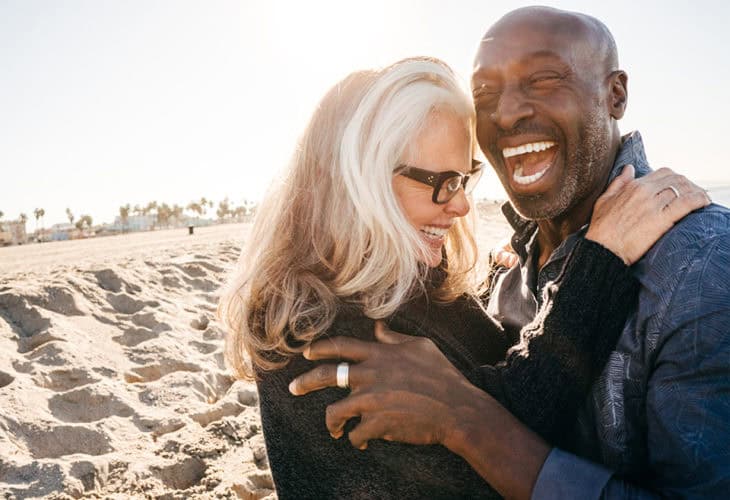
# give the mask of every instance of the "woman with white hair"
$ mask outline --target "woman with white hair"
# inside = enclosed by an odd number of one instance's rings
[[[239,377],[257,377],[264,437],[279,498],[413,498],[496,497],[496,493],[459,457],[441,446],[420,447],[376,440],[364,451],[352,448],[346,440],[332,440],[323,422],[325,408],[343,396],[343,389],[331,388],[296,398],[288,390],[291,379],[315,367],[300,354],[317,338],[341,335],[372,341],[374,320],[385,319],[393,329],[430,338],[462,373],[476,383],[476,368],[504,361],[507,350],[514,342],[483,312],[475,273],[476,253],[468,195],[481,175],[482,165],[473,161],[475,117],[472,104],[446,65],[436,59],[410,58],[380,70],[354,72],[332,88],[322,100],[303,135],[286,174],[268,194],[259,211],[218,313],[228,329],[227,358]],[[645,228],[626,227],[633,249],[614,248],[610,236],[626,207],[603,202],[596,207],[595,224],[566,267],[564,280],[592,277],[588,282],[569,285],[585,287],[585,293],[563,301],[559,293],[544,300],[551,321],[529,326],[537,338],[573,343],[582,358],[570,366],[546,363],[539,340],[530,346],[531,357],[505,371],[496,367],[493,374],[500,384],[532,384],[534,417],[524,423],[548,439],[559,422],[571,421],[610,352],[634,299],[636,286],[626,264],[637,260],[636,247],[643,253],[662,233],[664,211],[646,211],[651,218]],[[570,325],[581,324],[581,328],[560,328],[561,319],[570,316]],[[628,182],[628,175],[621,175],[618,184]]]

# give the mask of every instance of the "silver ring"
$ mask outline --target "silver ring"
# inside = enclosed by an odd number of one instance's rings
[[[672,185],[671,185],[667,188],[670,189],[675,194],[676,198],[678,198],[680,197],[680,193],[678,189]]]
[[[349,364],[346,362],[342,362],[337,365],[336,378],[337,387],[342,388],[349,388]]]

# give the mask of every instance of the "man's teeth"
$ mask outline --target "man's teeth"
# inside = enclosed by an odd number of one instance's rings
[[[433,226],[425,226],[420,230],[427,235],[436,238],[440,238],[446,235],[448,231],[448,228],[444,228]]]
[[[546,150],[556,145],[556,143],[549,141],[544,141],[542,142],[538,142],[525,144],[515,147],[509,147],[502,150],[504,158],[508,158],[520,155],[527,153],[538,152]]]
[[[525,185],[530,184],[540,179],[546,172],[548,168],[531,175],[524,176],[522,175],[523,169],[522,167],[518,167],[515,171],[513,175],[513,180],[519,184]]]

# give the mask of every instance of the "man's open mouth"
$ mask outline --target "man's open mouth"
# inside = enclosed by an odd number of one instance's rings
[[[539,141],[502,149],[502,154],[508,166],[512,172],[512,180],[517,184],[524,186],[532,184],[536,182],[543,177],[553,164],[557,149],[555,148],[556,143],[552,141]]]

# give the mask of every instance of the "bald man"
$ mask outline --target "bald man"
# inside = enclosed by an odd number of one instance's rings
[[[635,310],[629,317],[617,345],[569,435],[559,437],[553,448],[532,434],[452,370],[442,369],[446,361],[426,342],[407,342],[408,351],[421,350],[423,363],[396,362],[385,352],[393,346],[371,344],[365,357],[360,349],[356,360],[373,373],[383,374],[377,381],[352,388],[358,393],[340,402],[328,413],[327,426],[337,431],[348,416],[380,417],[384,424],[359,437],[360,443],[379,437],[418,444],[439,443],[459,454],[504,496],[528,498],[636,498],[659,496],[722,498],[730,490],[730,210],[711,204],[680,221],[632,268],[642,287]],[[516,231],[511,241],[520,263],[496,278],[488,309],[516,339],[521,328],[533,319],[551,282],[557,280],[579,237],[585,233],[595,201],[626,164],[633,165],[639,178],[650,171],[638,131],[621,137],[618,126],[627,106],[627,74],[619,69],[616,45],[606,26],[590,16],[543,7],[530,7],[508,13],[486,32],[476,56],[472,81],[479,144],[498,174],[511,200],[503,212]],[[345,344],[329,340],[311,345],[309,359],[324,359],[336,352],[344,359],[352,359]],[[297,394],[336,383],[305,374],[294,383]],[[687,196],[688,188],[680,183],[669,187],[676,197]],[[387,342],[402,342],[395,334],[380,331],[379,338]],[[440,373],[440,379],[429,381],[427,373]],[[453,387],[445,402],[443,386]],[[506,399],[518,400],[521,394],[505,394]],[[417,387],[408,374],[419,373]],[[358,404],[356,414],[347,406]]]

